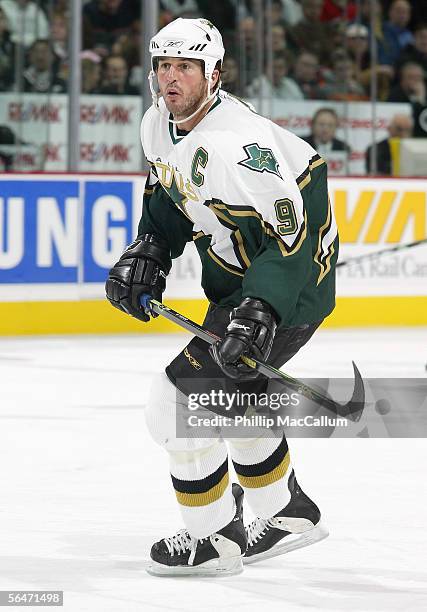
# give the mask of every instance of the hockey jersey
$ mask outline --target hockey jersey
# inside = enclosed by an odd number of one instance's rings
[[[335,286],[335,265],[338,253],[337,228],[328,196],[326,164],[311,146],[293,134],[256,113],[241,101],[221,91],[206,116],[187,134],[168,121],[168,112],[161,98],[159,111],[153,106],[145,113],[141,126],[141,138],[143,149],[151,167],[144,194],[143,211],[137,234],[154,233],[168,241],[172,260],[181,255],[187,242],[194,240],[202,262],[202,286],[208,299],[215,304],[235,306],[245,297],[259,298],[270,304],[276,312],[281,325],[289,326],[319,321],[331,312],[334,306]]]

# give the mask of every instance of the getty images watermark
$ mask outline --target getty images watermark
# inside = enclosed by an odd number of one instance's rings
[[[318,416],[310,414],[302,416],[292,416],[288,413],[283,413],[283,408],[295,408],[301,405],[301,397],[297,392],[289,393],[285,392],[259,393],[239,392],[241,391],[227,392],[222,389],[216,390],[212,389],[208,392],[194,393],[188,394],[188,410],[198,414],[189,414],[186,421],[190,427],[223,427],[227,428],[234,427],[261,427],[265,428],[284,427],[347,427],[348,423],[347,418],[333,417],[325,414]],[[216,410],[225,411],[225,414],[211,414]],[[202,408],[210,410],[209,415],[202,410],[203,414],[200,414]],[[240,410],[245,413],[241,414],[234,414]],[[233,412],[233,416],[227,416],[229,412]]]
[[[260,387],[260,383],[245,383],[245,389],[256,389],[257,393],[236,389],[236,385],[226,379],[177,379],[177,399],[176,432],[178,438],[208,438],[212,437],[245,438],[264,435],[267,429],[275,436],[285,433],[287,437],[329,438],[333,437],[348,438],[427,438],[427,379],[409,379],[395,377],[391,378],[367,378],[363,380],[365,392],[365,400],[350,413],[345,409],[354,391],[354,379],[306,379],[299,383],[318,390],[323,396],[334,400],[324,404],[308,399],[293,388],[284,387],[280,382],[270,380]]]

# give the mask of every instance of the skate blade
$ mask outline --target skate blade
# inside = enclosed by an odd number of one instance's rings
[[[197,566],[165,566],[152,560],[146,570],[150,575],[163,577],[167,576],[171,577],[196,576],[228,576],[237,575],[243,572],[243,566],[242,555],[221,560],[217,559],[212,560]]]
[[[283,539],[285,540],[273,547],[267,551],[248,557],[244,557],[243,562],[246,565],[287,553],[300,548],[308,546],[324,539],[329,536],[329,532],[325,525],[320,521],[314,528],[300,534],[293,534],[298,536],[290,541],[286,542],[287,536]]]

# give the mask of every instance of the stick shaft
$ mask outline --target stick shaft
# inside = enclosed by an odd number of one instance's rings
[[[385,254],[391,254],[391,253],[407,249],[427,243],[427,237],[410,243],[387,248],[374,252],[360,255],[352,257],[344,261],[336,263],[336,267],[343,267],[351,264],[355,262],[376,257],[377,256]]]
[[[256,359],[244,357],[241,359],[249,366],[254,368],[267,377],[271,379],[279,379],[285,386],[295,388],[299,394],[310,400],[319,402],[323,405],[337,412],[337,404],[330,398],[310,387],[299,380],[294,378],[275,368]],[[220,337],[207,330],[191,320],[160,302],[154,299],[150,299],[150,306],[153,311],[162,316],[183,327],[198,337],[211,344],[221,339]]]

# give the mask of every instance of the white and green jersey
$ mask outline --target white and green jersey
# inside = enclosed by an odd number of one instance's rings
[[[161,98],[159,112],[153,106],[146,112],[141,125],[141,139],[145,154],[151,165],[144,197],[144,206],[138,233],[155,233],[168,241],[172,258],[179,257],[188,241],[194,240],[202,262],[202,285],[209,300],[217,304],[236,305],[245,297],[257,297],[269,303],[275,310],[284,326],[318,321],[330,313],[334,306],[335,280],[334,270],[338,251],[337,227],[328,197],[325,162],[310,145],[267,119],[255,113],[240,101],[221,91],[206,116],[188,133],[181,132],[168,121],[168,112]]]

